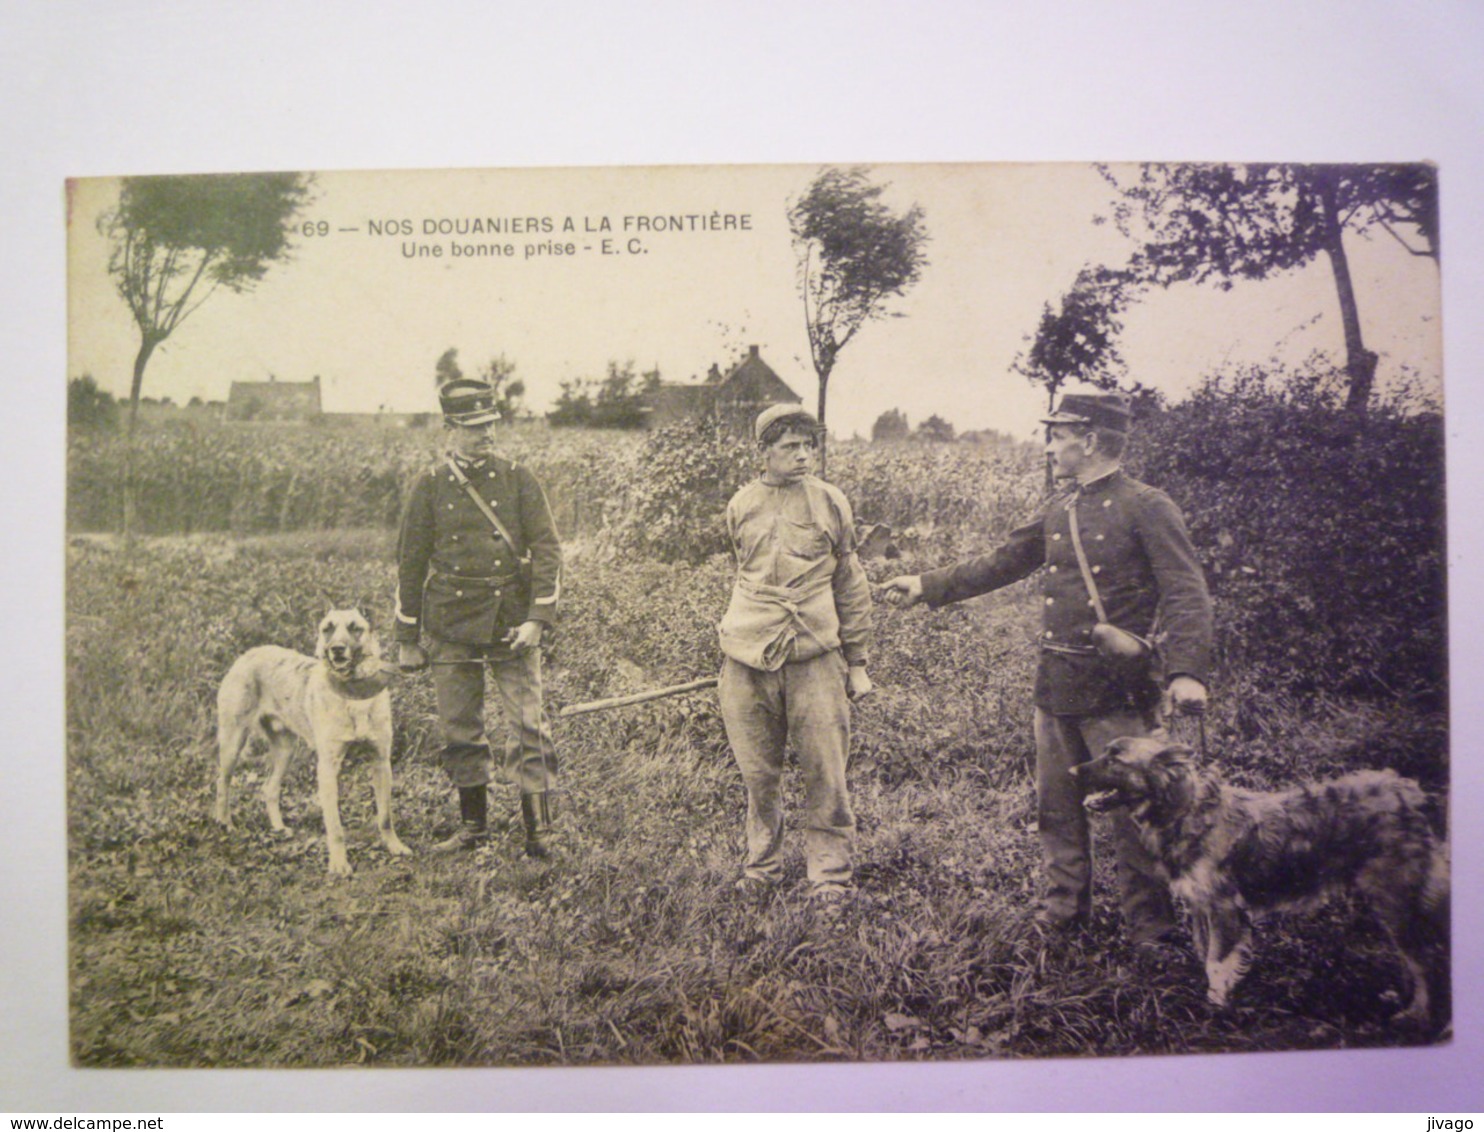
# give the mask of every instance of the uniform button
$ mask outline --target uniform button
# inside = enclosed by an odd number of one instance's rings
[[[1052,573],[1056,573],[1058,568],[1054,563],[1048,567],[1048,572]]]
[[[1062,536],[1060,533],[1054,533],[1052,537],[1055,542],[1061,540]]]
[[[502,592],[498,589],[493,591],[493,596],[499,597]]]
[[[448,510],[449,509],[453,509],[454,508],[454,504],[450,502],[446,505]]]
[[[460,536],[458,534],[454,534],[450,536],[452,541],[458,541]]]
[[[1111,499],[1105,499],[1102,503],[1102,507],[1106,508],[1111,506]]]
[[[456,590],[456,596],[458,597],[462,597],[463,595],[463,591],[461,590]]]
[[[1048,639],[1050,639],[1054,636],[1053,631],[1047,630],[1044,635]]]
[[[1049,596],[1045,598],[1045,604],[1049,606],[1054,604],[1054,598]]]
[[[492,507],[498,507],[498,500],[492,499],[491,498],[490,503]]]
[[[450,483],[455,482],[456,482],[454,476],[450,475],[448,478]]]
[[[1095,541],[1104,541],[1105,536],[1101,534],[1095,535]]]
[[[1092,599],[1090,597],[1087,602],[1087,603],[1089,607],[1093,607],[1094,603]]]
[[[1096,565],[1092,567],[1092,573],[1096,574],[1100,573],[1101,569],[1101,565]]]

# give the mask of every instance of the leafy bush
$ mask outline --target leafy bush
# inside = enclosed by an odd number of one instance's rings
[[[1189,400],[1142,423],[1129,464],[1133,473],[1166,490],[1182,505],[1217,603],[1219,660],[1225,673],[1237,673],[1255,690],[1411,696],[1434,702],[1444,695],[1446,665],[1443,426],[1440,414],[1399,400],[1374,405],[1365,419],[1343,411],[1344,374],[1311,366],[1297,373],[1251,368],[1210,378]]]
[[[554,427],[585,427],[615,429],[637,429],[643,427],[647,417],[649,396],[661,385],[658,369],[636,374],[632,360],[621,365],[610,360],[605,378],[599,381],[581,377],[561,383],[561,394],[546,419]]]
[[[682,422],[650,432],[638,453],[635,473],[625,514],[612,534],[615,545],[666,562],[700,563],[714,554],[729,551],[724,520],[725,506],[733,493],[757,473],[757,453],[753,445],[722,427],[715,419],[705,418]]]
[[[119,407],[112,395],[98,386],[96,381],[89,373],[67,381],[67,421],[69,429],[115,430],[119,420]]]
[[[829,477],[849,498],[858,523],[886,523],[909,544],[945,557],[977,551],[1034,512],[1043,491],[1040,457],[1033,447],[926,446],[845,442],[831,444]],[[654,431],[640,448],[623,517],[612,533],[615,546],[668,561],[701,562],[711,555],[728,551],[724,519],[726,503],[737,489],[759,473],[755,447],[713,420],[692,420]]]

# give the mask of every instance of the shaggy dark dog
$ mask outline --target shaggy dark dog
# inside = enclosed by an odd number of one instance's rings
[[[1425,796],[1417,784],[1388,770],[1362,772],[1285,791],[1264,793],[1227,786],[1213,768],[1200,765],[1190,748],[1157,738],[1123,738],[1110,743],[1105,754],[1072,770],[1087,792],[1086,805],[1096,811],[1126,805],[1148,849],[1167,871],[1173,893],[1189,907],[1198,955],[1204,960],[1211,1003],[1222,1007],[1252,962],[1252,919],[1267,912],[1313,906],[1330,893],[1346,889],[1362,895],[1397,947],[1410,981],[1410,999],[1393,1020],[1424,1026],[1447,998],[1448,872],[1446,847],[1435,840],[1424,810]]]

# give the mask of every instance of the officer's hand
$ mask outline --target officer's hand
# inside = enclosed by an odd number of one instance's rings
[[[869,695],[873,689],[873,684],[864,666],[852,666],[848,668],[847,687],[847,696],[852,701],[857,701]]]
[[[543,630],[543,623],[536,620],[528,620],[515,630],[510,638],[510,650],[517,655],[539,647]]]
[[[1203,714],[1206,709],[1208,695],[1205,686],[1193,677],[1182,675],[1174,678],[1169,684],[1168,693],[1171,706],[1174,710],[1184,714],[1197,715]]]
[[[884,583],[881,588],[884,598],[888,603],[905,608],[915,605],[923,599],[923,589],[921,576],[898,576]]]
[[[399,643],[398,648],[398,668],[404,672],[416,672],[428,667],[429,659],[426,652],[417,643]]]

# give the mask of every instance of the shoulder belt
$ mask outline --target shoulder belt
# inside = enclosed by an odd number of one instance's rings
[[[1080,491],[1074,491],[1066,507],[1069,519],[1070,537],[1086,589],[1093,605],[1097,621],[1101,624],[1108,623],[1106,611],[1088,561],[1080,536],[1078,521],[1077,503],[1081,496]],[[1128,633],[1138,640],[1147,648],[1153,648],[1151,641],[1132,633]]]
[[[506,527],[451,457],[446,462],[452,474],[461,487],[474,503],[499,536],[506,542],[517,557],[521,557],[521,550],[517,545]]]

